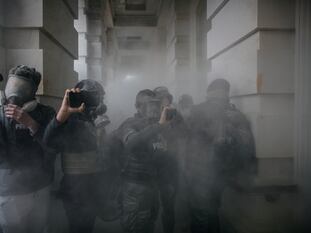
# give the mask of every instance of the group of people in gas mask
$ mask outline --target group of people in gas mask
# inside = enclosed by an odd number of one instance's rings
[[[50,207],[50,193],[54,175],[54,165],[55,155],[60,153],[63,175],[59,192],[67,216],[70,233],[92,233],[96,217],[107,219],[119,219],[124,233],[154,233],[156,220],[161,219],[163,233],[182,232],[196,233],[207,232],[215,233],[220,231],[218,212],[221,202],[221,194],[227,185],[238,185],[241,178],[249,178],[254,171],[255,159],[254,141],[249,124],[244,115],[229,102],[230,83],[223,79],[217,79],[208,86],[206,102],[195,106],[190,96],[182,95],[177,108],[174,107],[173,98],[166,87],[158,87],[153,90],[145,89],[138,92],[135,103],[137,113],[123,122],[117,129],[107,135],[104,130],[108,120],[105,116],[106,106],[103,101],[105,93],[103,87],[94,80],[82,80],[72,89],[66,90],[61,106],[57,113],[50,107],[38,103],[35,96],[41,80],[41,75],[33,68],[21,65],[10,70],[5,88],[0,111],[0,225],[4,233],[40,233],[45,231]],[[175,221],[180,213],[187,213],[187,218],[181,224]]]

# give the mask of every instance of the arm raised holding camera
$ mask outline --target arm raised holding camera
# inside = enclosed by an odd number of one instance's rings
[[[65,93],[61,106],[56,116],[50,122],[46,128],[43,139],[44,143],[49,147],[53,148],[59,151],[63,150],[64,144],[64,138],[67,133],[68,129],[66,129],[66,123],[72,113],[80,113],[84,111],[85,107],[84,103],[82,103],[80,107],[76,108],[74,108],[70,106],[69,95],[70,92],[77,93],[81,92],[80,91],[77,87],[77,89],[66,90]]]
[[[70,89],[72,90],[67,89],[64,96],[61,107],[58,112],[56,118],[58,122],[63,123],[67,120],[72,113],[80,113],[84,111],[85,109],[85,105],[83,102],[78,108],[74,108],[70,106],[69,95],[70,92],[77,93],[81,92],[80,91],[79,87],[75,89]]]

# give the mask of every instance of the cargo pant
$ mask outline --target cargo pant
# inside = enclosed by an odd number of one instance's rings
[[[0,196],[0,223],[3,233],[43,233],[47,224],[47,219],[50,201],[50,187],[46,187],[44,188],[32,193],[20,195],[8,196]]]
[[[124,181],[122,189],[122,196],[120,201],[122,212],[121,220],[121,224],[123,228],[126,233],[152,233],[154,230],[155,221],[156,221],[158,201],[157,198],[157,190],[153,184],[145,184],[137,183],[129,181]]]

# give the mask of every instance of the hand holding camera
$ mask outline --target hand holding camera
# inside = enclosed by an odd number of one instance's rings
[[[69,101],[70,107],[75,108],[79,108],[83,102],[87,107],[97,107],[100,103],[100,97],[96,91],[88,91],[84,90],[76,89],[76,91],[70,91],[69,94]]]
[[[159,124],[165,124],[170,122],[174,119],[177,114],[177,110],[171,107],[168,106],[163,108],[159,122]]]
[[[80,95],[78,94],[81,92],[80,89],[76,88],[77,89],[70,89],[72,90],[67,89],[64,96],[60,110],[59,110],[56,118],[57,120],[58,121],[62,123],[66,121],[72,113],[80,113],[84,111],[85,109],[85,104],[86,103],[77,101],[73,103],[70,102],[70,97],[72,99],[76,97],[78,99]],[[79,106],[77,106],[77,103],[79,103]],[[76,96],[74,97],[71,96]]]

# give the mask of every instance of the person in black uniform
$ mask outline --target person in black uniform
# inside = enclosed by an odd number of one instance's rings
[[[241,177],[246,179],[251,177],[255,170],[255,151],[254,140],[249,123],[246,118],[229,100],[229,95],[230,85],[225,79],[216,79],[207,87],[207,99],[204,103],[194,106],[192,110],[189,122],[191,134],[191,139],[189,145],[189,156],[187,160],[187,182],[189,195],[191,223],[191,231],[195,233],[207,232],[214,233],[219,233],[219,225],[218,212],[222,193],[226,185],[236,185]]]
[[[183,176],[182,172],[184,168],[185,148],[188,135],[188,130],[182,116],[178,110],[172,107],[173,103],[173,97],[166,86],[160,86],[154,89],[156,96],[161,102],[161,110],[169,106],[169,112],[168,117],[172,119],[169,129],[163,133],[164,138],[167,140],[169,155],[159,160],[159,168],[161,171],[158,176],[158,181],[160,205],[162,225],[164,233],[169,233],[174,232],[174,229],[179,230],[183,227],[183,223],[175,221],[182,219],[184,210],[183,205],[184,196],[180,191],[178,196],[178,190],[179,190],[184,188],[182,176]]]
[[[55,114],[55,111],[50,107],[38,103],[35,97],[41,78],[41,74],[34,69],[24,65],[20,65],[10,69],[4,93],[1,100],[2,104],[0,111],[0,224],[4,233],[40,233],[44,231],[46,224],[49,207],[50,193],[50,188],[53,177],[54,158],[47,149],[43,145],[42,140],[45,128]]]
[[[153,232],[155,222],[158,208],[158,176],[162,172],[160,163],[169,156],[167,141],[163,135],[165,131],[169,128],[171,121],[168,120],[166,115],[169,108],[167,107],[160,111],[160,101],[156,97],[155,93],[147,88],[139,92],[136,97],[136,105],[137,112],[134,117],[127,119],[119,128],[119,137],[124,146],[123,173],[123,189],[121,202],[122,212],[121,223],[125,232],[138,233],[149,233]]]
[[[106,107],[103,102],[105,92],[102,86],[97,82],[93,80],[84,80],[77,83],[74,89],[66,91],[61,107],[56,116],[49,124],[45,132],[44,141],[48,146],[54,148],[61,153],[62,161],[62,166],[64,175],[62,180],[60,192],[68,219],[70,231],[72,233],[92,233],[97,213],[98,188],[101,177],[102,167],[100,153],[100,149],[98,143],[98,133],[96,125],[97,118],[106,111]],[[83,103],[78,107],[71,107],[69,96],[76,93],[83,93]]]

